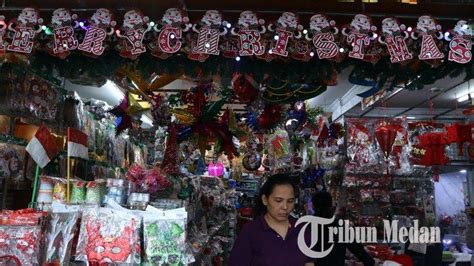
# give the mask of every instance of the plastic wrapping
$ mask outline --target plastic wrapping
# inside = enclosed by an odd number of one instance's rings
[[[349,159],[349,163],[347,167],[348,172],[355,172],[353,173],[361,172],[365,173],[370,172],[380,172],[382,164],[377,157],[377,153],[374,149],[374,139],[371,132],[371,126],[367,119],[348,119],[347,124],[347,154]]]
[[[103,263],[135,263],[139,264],[141,260],[140,240],[139,239],[141,221],[139,217],[133,215],[127,212],[103,208],[88,208],[84,210],[82,220],[78,244],[76,252],[76,260]]]
[[[144,247],[145,261],[154,265],[184,265],[186,263],[186,254],[185,235],[187,214],[183,207],[180,209],[161,211],[145,216],[143,221],[144,225],[143,236],[144,234]]]
[[[10,107],[12,108],[12,112],[19,115],[32,116],[40,120],[53,121],[56,119],[63,97],[56,89],[51,87],[47,82],[39,78],[28,76],[21,80],[17,80],[14,85],[14,89],[9,97],[10,101]]]
[[[10,226],[0,225],[0,258],[4,257],[9,257],[25,266],[34,265],[39,265],[40,252],[41,230],[41,226]],[[0,264],[3,263],[1,259],[0,260]]]
[[[77,212],[72,212],[70,213],[54,213],[50,214],[49,220],[45,234],[45,259],[46,263],[53,263],[57,265],[65,265],[69,262],[71,255],[72,242],[76,232],[78,220],[81,214]]]
[[[4,143],[0,143],[0,179],[7,178],[11,180],[15,184],[20,182],[23,178],[23,169],[25,157],[25,147],[18,145]]]
[[[42,234],[40,223],[45,214],[46,213],[37,211],[31,209],[21,209],[23,210],[11,211],[4,211],[0,212],[0,265],[9,265],[8,262],[14,262],[18,265],[39,265],[40,261],[40,250]]]

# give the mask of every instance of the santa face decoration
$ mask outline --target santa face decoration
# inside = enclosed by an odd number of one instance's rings
[[[256,13],[252,11],[243,11],[240,15],[239,19],[238,20],[238,25],[242,27],[246,28],[250,26],[258,26],[258,21]]]
[[[317,15],[313,15],[310,20],[310,30],[316,32],[320,32],[331,27],[330,23],[327,18],[326,16],[319,14],[315,14]],[[330,21],[333,22],[335,21]]]
[[[68,10],[64,8],[61,8],[54,10],[51,22],[52,22],[53,26],[61,26],[71,22],[73,18],[69,11],[70,10]]]
[[[473,30],[471,26],[464,20],[461,20],[457,22],[453,30],[455,34],[461,37],[463,37],[472,38],[473,32]]]
[[[138,26],[140,26],[147,22],[148,22],[148,17],[144,16],[142,13],[137,10],[131,10],[126,13],[125,12],[123,26],[126,29],[133,29]]]
[[[165,24],[186,23],[190,20],[188,18],[183,16],[182,11],[176,8],[170,8],[169,10],[168,8],[163,16],[162,21]]]
[[[32,25],[41,24],[43,20],[40,18],[39,17],[39,13],[36,9],[32,8],[26,8],[22,10],[18,17],[18,22],[23,25]]]
[[[396,33],[402,31],[398,22],[395,18],[390,17],[388,18],[384,18],[386,19],[382,20],[382,33],[385,34],[389,35],[393,35]]]
[[[96,11],[91,18],[91,20],[96,26],[103,25],[108,26],[112,24],[113,23],[112,18],[112,13],[107,9],[102,8],[97,10]]]
[[[298,21],[296,16],[294,13],[290,12],[284,12],[280,17],[277,22],[278,26],[282,28],[285,28],[296,29],[298,25]]]
[[[216,10],[207,10],[205,14],[201,20],[201,22],[203,25],[212,26],[220,26],[222,23],[222,15]]]
[[[352,21],[350,25],[356,30],[359,31],[370,31],[371,29],[371,23],[369,18],[365,15],[361,14],[357,14]]]
[[[419,17],[416,28],[418,32],[423,33],[428,33],[432,32],[437,31],[437,26],[433,18],[429,16],[424,15]]]

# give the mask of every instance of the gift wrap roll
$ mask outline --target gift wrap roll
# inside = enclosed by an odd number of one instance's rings
[[[45,203],[49,204],[52,203],[53,197],[53,187],[51,183],[51,182],[45,180],[41,180],[37,198],[37,202],[40,203]]]

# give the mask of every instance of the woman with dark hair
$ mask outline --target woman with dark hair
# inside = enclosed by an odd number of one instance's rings
[[[313,266],[311,259],[304,255],[298,247],[297,242],[300,227],[295,227],[296,220],[290,214],[294,208],[298,192],[297,186],[289,175],[278,174],[269,177],[262,187],[259,194],[254,214],[256,217],[253,221],[244,225],[235,243],[230,256],[229,263],[230,266],[289,266]]]
[[[375,263],[374,259],[366,252],[362,244],[358,243],[335,243],[333,244],[326,241],[323,243],[325,251],[329,245],[334,245],[332,251],[325,257],[314,260],[315,264],[318,265],[345,266],[345,257],[346,249],[348,249],[366,266],[373,266]],[[326,191],[321,191],[314,194],[312,199],[313,207],[316,216],[329,219],[333,217],[335,213],[332,201],[332,197],[330,193]],[[328,241],[328,226],[326,226],[324,232],[324,239]],[[337,216],[332,225],[333,226],[337,226]],[[315,246],[318,247],[322,245],[318,242]],[[337,237],[333,240],[337,241]]]

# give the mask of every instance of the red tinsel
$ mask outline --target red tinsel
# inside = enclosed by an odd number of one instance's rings
[[[177,159],[177,125],[173,124],[170,124],[168,128],[168,134],[166,143],[166,147],[164,157],[161,166],[162,171],[167,174],[179,174],[178,164]]]
[[[463,155],[463,143],[468,142],[472,142],[473,140],[471,130],[471,125],[452,124],[454,125],[452,125],[446,126],[447,134],[447,139],[448,143],[457,143],[458,147],[458,155],[461,156]]]

